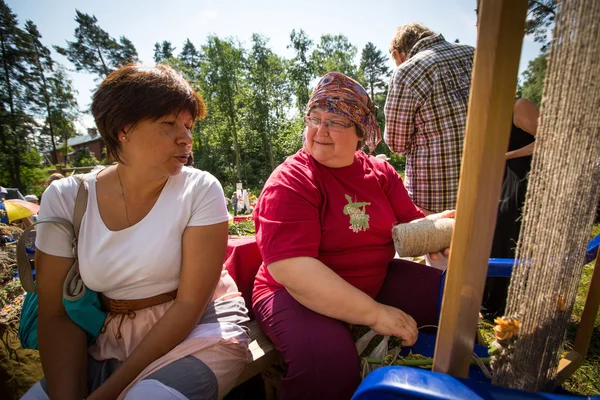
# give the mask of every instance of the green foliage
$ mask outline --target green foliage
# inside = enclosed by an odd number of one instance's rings
[[[354,59],[357,52],[357,48],[349,42],[345,36],[341,35],[322,35],[321,41],[311,55],[311,61],[317,75],[323,75],[329,72],[335,71],[339,72],[358,80],[358,70],[354,63]]]
[[[548,52],[543,52],[536,58],[528,63],[528,68],[523,73],[523,82],[521,92],[522,97],[527,98],[539,107],[541,106],[541,101],[543,92],[543,88],[547,67]]]
[[[288,71],[290,83],[296,98],[296,106],[300,114],[302,115],[310,97],[309,85],[315,69],[309,55],[309,50],[313,47],[313,42],[302,29],[298,32],[292,30],[290,37],[291,43],[286,47],[295,49],[296,54],[294,58],[289,62]]]
[[[87,148],[81,148],[74,152],[71,157],[71,165],[74,167],[80,167],[93,166],[100,165],[100,162],[96,158],[92,152]]]
[[[18,27],[17,18],[3,0],[0,0],[0,135],[0,169],[8,174],[8,182],[11,186],[21,188],[20,168],[21,164],[20,155],[26,151],[28,146],[27,136],[35,126],[35,122],[31,116],[27,114],[27,87],[23,84],[28,81],[27,70],[28,55],[22,51],[22,46],[25,39],[25,32]]]
[[[255,234],[255,226],[253,220],[249,220],[247,221],[243,221],[236,223],[229,222],[229,235],[244,236],[250,236]]]
[[[31,149],[20,155],[20,171],[21,184],[19,188],[23,195],[34,194],[39,195],[43,190],[43,184],[47,177],[46,171],[41,165],[41,156],[36,150]],[[10,176],[7,170],[0,169],[0,186],[11,186]]]

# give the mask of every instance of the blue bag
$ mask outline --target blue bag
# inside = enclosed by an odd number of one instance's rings
[[[87,188],[81,176],[74,176],[79,184],[74,213],[73,224],[66,220],[54,217],[40,220],[26,229],[21,236],[17,245],[17,261],[21,283],[24,289],[28,292],[23,303],[18,334],[19,339],[23,348],[38,349],[38,331],[37,327],[38,319],[38,298],[32,273],[29,257],[26,250],[26,245],[28,234],[34,226],[43,223],[54,223],[62,225],[71,235],[73,247],[73,255],[75,260],[65,279],[63,286],[63,304],[67,313],[72,320],[88,334],[88,343],[93,343],[99,334],[104,324],[106,314],[101,310],[99,297],[97,293],[87,288],[84,284],[79,273],[77,251],[77,242],[80,226],[87,204]]]

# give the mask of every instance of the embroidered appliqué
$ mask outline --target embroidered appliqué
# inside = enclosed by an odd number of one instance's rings
[[[344,195],[348,202],[344,207],[343,211],[344,215],[349,215],[350,219],[350,229],[354,232],[366,231],[369,227],[369,222],[370,216],[365,212],[366,206],[372,204],[369,202],[352,202],[352,198],[348,195]]]

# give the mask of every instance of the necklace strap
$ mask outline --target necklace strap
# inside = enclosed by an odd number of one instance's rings
[[[131,228],[130,218],[129,220],[127,205],[124,192],[123,184],[120,176],[119,169],[119,164],[117,164],[116,169],[121,191],[121,196],[124,204],[126,220],[129,228],[130,226]]]

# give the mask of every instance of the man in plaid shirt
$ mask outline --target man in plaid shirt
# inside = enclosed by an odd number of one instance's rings
[[[406,169],[405,184],[414,203],[427,215],[455,208],[457,195],[474,51],[472,46],[448,43],[444,37],[417,23],[399,27],[391,44],[390,52],[397,66],[392,76],[385,108],[385,141],[393,152],[406,154]]]

